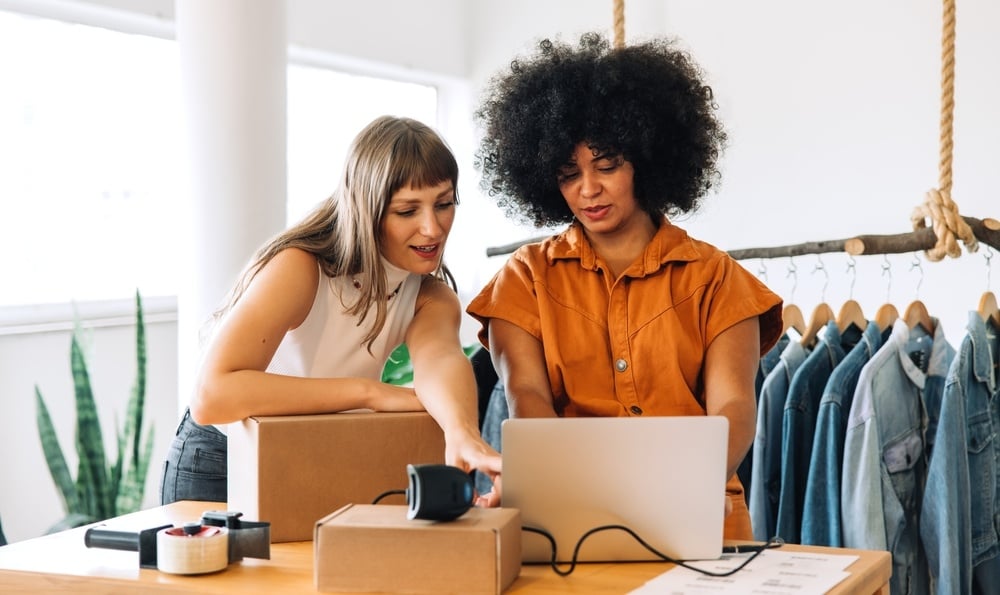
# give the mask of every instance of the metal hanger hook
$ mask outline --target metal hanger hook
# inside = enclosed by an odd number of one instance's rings
[[[793,257],[789,257],[789,261],[786,274],[786,278],[791,276],[793,281],[792,286],[790,293],[790,297],[789,302],[794,304],[794,298],[798,280],[797,273],[797,267],[794,262]]]
[[[829,283],[829,274],[824,265],[821,257],[817,254],[817,262],[812,272],[822,271],[825,277],[823,288],[821,294],[821,301],[824,302],[826,301],[826,293]]]
[[[989,291],[991,286],[991,260],[993,256],[993,252],[991,247],[986,246],[986,252],[984,253],[984,257],[986,265],[987,272],[986,273],[986,291]]]
[[[911,263],[910,270],[918,269],[919,275],[916,286],[915,291],[915,295],[919,297],[920,288],[924,279],[924,272],[922,267],[922,263],[918,255],[914,252],[914,259]]]
[[[888,258],[887,254],[883,254],[883,261],[881,267],[881,275],[887,279],[886,292],[886,303],[891,303],[892,272],[891,271],[892,265]]]
[[[855,285],[857,279],[856,262],[853,255],[849,255],[849,257],[846,272],[851,273],[851,280],[849,288],[849,299],[853,299],[853,293]]]

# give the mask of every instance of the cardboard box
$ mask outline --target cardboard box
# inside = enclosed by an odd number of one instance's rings
[[[498,594],[511,585],[521,572],[521,526],[519,509],[509,508],[472,508],[456,520],[443,522],[406,519],[407,506],[385,505],[348,505],[317,522],[314,546],[315,585],[318,591],[359,592]]]
[[[369,504],[386,491],[406,489],[408,485],[407,464],[440,464],[444,462],[445,443],[442,430],[431,416],[424,412],[391,413],[348,412],[323,415],[256,417],[228,425],[228,508],[243,513],[247,519],[271,522],[271,542],[306,541],[313,539],[315,522],[347,504]],[[390,496],[384,502],[388,504],[404,504],[404,496]]]

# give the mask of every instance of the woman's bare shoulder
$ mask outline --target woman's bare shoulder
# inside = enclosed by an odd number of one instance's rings
[[[419,294],[418,294],[416,307],[418,312],[424,306],[431,304],[446,307],[450,309],[460,309],[461,307],[457,294],[452,287],[442,280],[431,275],[424,275],[422,279]]]
[[[261,269],[251,283],[248,292],[259,296],[277,307],[289,308],[293,313],[292,317],[299,322],[311,307],[320,278],[320,272],[316,256],[309,252],[298,248],[286,248],[275,254]]]

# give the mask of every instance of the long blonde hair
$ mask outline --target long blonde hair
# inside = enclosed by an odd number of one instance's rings
[[[360,283],[360,297],[352,304],[346,304],[349,314],[359,316],[358,325],[362,324],[374,306],[376,320],[364,339],[368,350],[385,324],[389,291],[386,285],[386,274],[381,257],[381,226],[393,194],[406,185],[424,189],[449,180],[453,185],[457,204],[458,165],[447,143],[432,128],[418,121],[403,117],[381,116],[366,126],[351,142],[340,181],[335,191],[300,222],[274,237],[258,251],[233,288],[224,307],[215,313],[216,320],[228,311],[240,298],[257,273],[278,253],[287,248],[296,247],[315,255],[324,274],[330,277],[349,275]],[[442,261],[433,276],[456,288],[454,278]]]

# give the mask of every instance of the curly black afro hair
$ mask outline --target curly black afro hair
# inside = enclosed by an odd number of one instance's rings
[[[700,68],[669,40],[654,40],[614,49],[600,33],[585,33],[577,46],[547,39],[540,42],[534,55],[513,60],[508,71],[491,78],[475,117],[485,131],[474,163],[481,173],[481,186],[511,217],[543,227],[572,222],[573,216],[557,185],[557,172],[581,141],[603,152],[619,153],[633,164],[635,194],[641,208],[652,215],[691,212],[720,176],[716,163],[727,137],[716,115],[712,89],[703,82]]]

